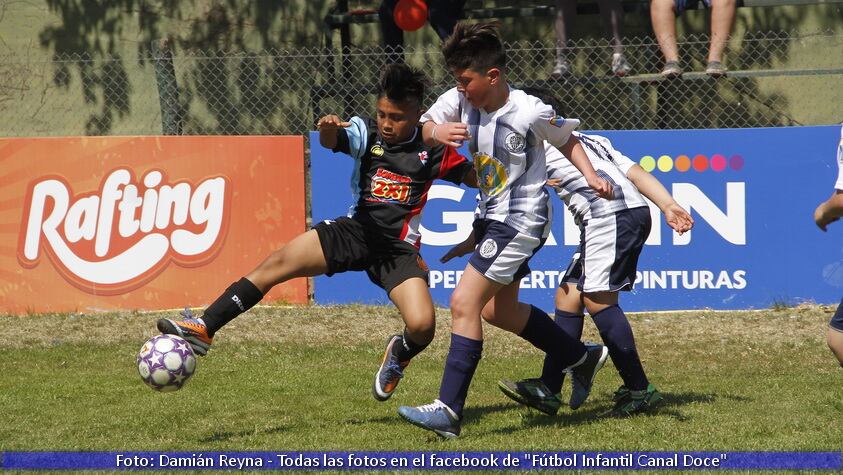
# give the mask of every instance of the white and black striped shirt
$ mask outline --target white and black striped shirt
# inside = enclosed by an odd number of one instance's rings
[[[562,147],[580,122],[575,119],[566,119],[556,115],[552,108],[535,97],[516,89],[510,89],[508,101],[500,109],[490,112],[473,107],[455,87],[441,95],[436,102],[422,117],[422,122],[431,120],[438,124],[449,122],[462,122],[468,125],[471,139],[468,145],[478,176],[480,195],[478,210],[481,217],[502,222],[525,234],[535,237],[545,237],[549,234],[550,212],[549,195],[544,187],[546,179],[545,141]]]
[[[635,163],[613,147],[610,141],[605,137],[572,132],[580,141],[591,163],[598,175],[612,184],[613,190],[613,200],[607,200],[599,197],[588,185],[584,177],[558,149],[549,143],[545,143],[547,172],[549,178],[561,181],[561,185],[556,192],[572,213],[578,224],[591,218],[603,217],[623,210],[646,206],[646,201],[632,182],[627,178],[626,173]]]

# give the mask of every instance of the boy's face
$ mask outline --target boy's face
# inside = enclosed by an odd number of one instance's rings
[[[470,69],[455,70],[453,71],[457,84],[457,90],[464,95],[469,102],[476,108],[484,108],[489,101],[490,92],[500,79],[500,72],[496,67],[485,72],[481,72]]]
[[[412,135],[417,125],[422,114],[420,106],[412,99],[400,103],[391,101],[385,96],[378,98],[377,105],[377,123],[380,134],[387,144],[395,144],[408,140]]]

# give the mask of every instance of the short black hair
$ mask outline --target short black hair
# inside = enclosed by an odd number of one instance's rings
[[[552,108],[557,115],[566,116],[567,114],[563,112],[562,104],[555,95],[549,90],[541,87],[533,86],[529,86],[527,87],[522,87],[518,88],[527,94],[536,97]]]
[[[385,97],[391,101],[397,103],[405,103],[409,101],[414,101],[419,107],[423,104],[428,84],[428,80],[423,73],[403,63],[394,63],[386,66],[383,70],[380,77],[377,88],[377,98]]]
[[[463,70],[468,69],[483,73],[493,68],[504,69],[506,64],[506,52],[499,34],[497,22],[471,24],[465,23],[457,24],[452,34],[444,41],[442,49],[447,67],[452,70]]]

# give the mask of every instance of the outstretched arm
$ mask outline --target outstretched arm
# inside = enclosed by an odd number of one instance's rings
[[[843,190],[836,190],[834,194],[827,200],[819,205],[814,212],[814,220],[818,227],[823,231],[827,231],[827,225],[843,217]]]
[[[440,262],[445,263],[454,258],[463,256],[474,251],[476,245],[475,240],[475,233],[473,229],[472,231],[466,239],[449,250],[440,258]]]
[[[611,184],[598,176],[579,140],[572,134],[566,144],[559,149],[565,156],[582,174],[585,178],[588,184],[601,198],[608,199],[612,199],[613,195]]]
[[[669,226],[676,231],[681,234],[688,231],[692,228],[694,223],[693,219],[687,211],[678,204],[664,186],[651,174],[638,165],[634,163],[627,172],[627,176],[643,195],[649,199],[662,211]]]
[[[422,136],[426,145],[433,146],[439,144],[459,148],[463,142],[470,139],[467,124],[456,122],[449,122],[438,124],[431,120],[424,123],[422,127]]]
[[[340,127],[348,127],[352,123],[343,121],[336,115],[330,114],[319,119],[317,126],[319,130],[319,139],[322,146],[329,149],[334,149],[337,145],[337,135]]]

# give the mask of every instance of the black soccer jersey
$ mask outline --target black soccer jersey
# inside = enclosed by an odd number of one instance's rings
[[[470,162],[453,148],[439,145],[430,147],[423,143],[421,128],[417,127],[412,137],[407,141],[397,144],[387,144],[380,136],[375,119],[354,117],[349,127],[340,130],[334,152],[343,152],[356,160],[351,182],[354,204],[349,211],[349,217],[377,227],[385,236],[399,239],[416,247],[420,246],[419,224],[429,189],[435,179],[442,179],[458,184],[471,167]]]

